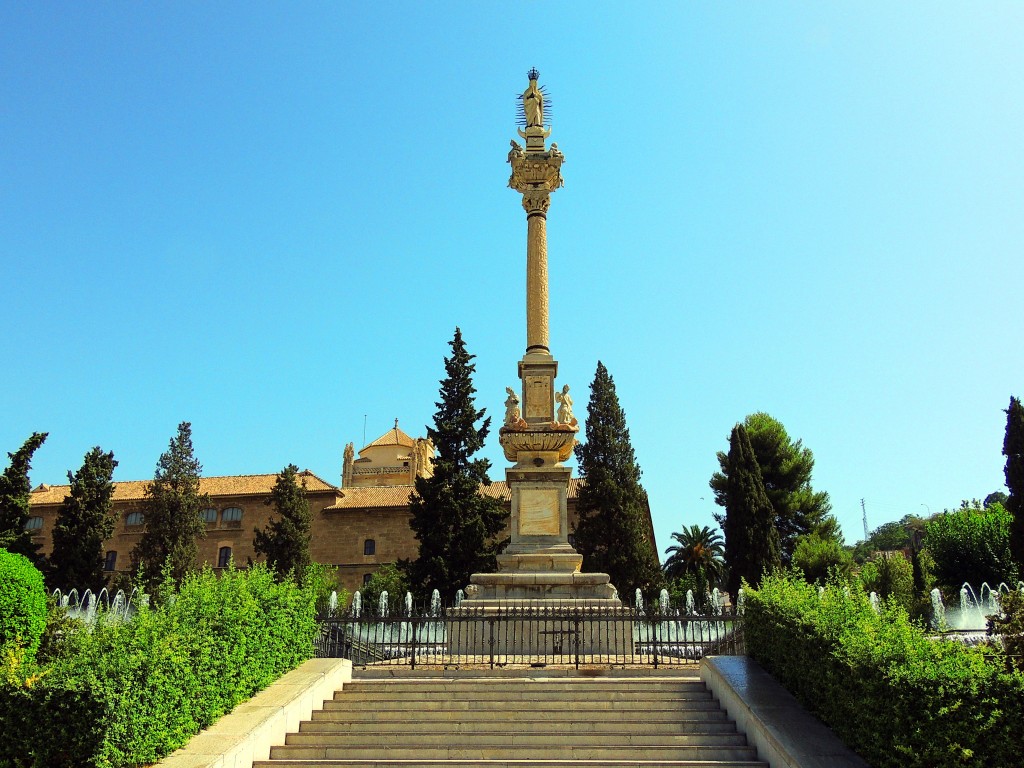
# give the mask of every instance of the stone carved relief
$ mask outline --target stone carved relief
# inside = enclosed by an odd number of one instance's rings
[[[510,429],[523,429],[527,428],[528,424],[522,417],[519,398],[512,388],[506,386],[507,397],[505,403],[506,410],[505,415],[504,425]]]

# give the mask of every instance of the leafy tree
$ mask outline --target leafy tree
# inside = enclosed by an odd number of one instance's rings
[[[404,609],[403,602],[406,594],[409,590],[409,586],[406,573],[395,563],[387,563],[379,568],[361,590],[362,607],[365,614],[376,615],[379,611],[379,603],[381,594],[386,591],[388,595],[388,610],[392,613],[400,609]]]
[[[582,483],[577,500],[578,521],[575,532],[575,547],[584,557],[587,570],[607,573],[621,594],[631,593],[637,588],[647,590],[661,586],[662,575],[646,523],[648,506],[647,495],[640,483],[641,472],[631,443],[624,412],[619,402],[613,380],[606,367],[599,360],[591,390],[585,429],[586,441],[574,447]]]
[[[724,572],[724,541],[719,533],[706,526],[691,525],[680,532],[671,533],[671,538],[678,542],[664,550],[669,556],[662,567],[667,578],[676,579],[688,574],[699,575],[707,585],[719,580]]]
[[[205,526],[199,514],[201,509],[209,504],[207,497],[199,493],[201,465],[194,455],[190,422],[182,422],[178,427],[176,436],[171,439],[168,450],[160,456],[152,483],[147,488],[143,507],[145,529],[132,554],[133,571],[141,568],[144,584],[151,589],[159,583],[164,575],[179,581],[196,567],[197,539],[205,536]]]
[[[831,503],[827,492],[812,490],[811,481],[814,459],[811,450],[802,445],[802,440],[792,441],[782,423],[766,413],[760,412],[746,416],[744,425],[758,465],[765,491],[774,511],[774,522],[779,534],[783,564],[790,564],[798,536],[815,532],[825,538],[842,539],[836,519],[830,514]],[[721,470],[713,475],[710,484],[715,494],[716,503],[725,508],[728,482],[728,455],[719,451],[717,455]],[[724,515],[715,515],[721,526]]]
[[[426,430],[436,449],[432,477],[416,477],[414,493],[410,497],[410,525],[419,544],[418,558],[409,564],[410,580],[419,594],[429,595],[435,587],[446,597],[467,585],[473,573],[495,571],[498,538],[508,518],[502,502],[479,493],[480,484],[489,485],[489,460],[472,458],[483,446],[490,427],[490,417],[485,418],[485,409],[476,409],[472,376],[475,371],[474,356],[467,353],[460,329],[456,328],[451,343],[452,354],[444,360],[447,377],[440,382],[440,395],[433,427]]]
[[[723,527],[725,535],[725,558],[729,569],[728,590],[734,596],[744,580],[753,586],[757,586],[765,572],[774,570],[781,565],[779,533],[774,523],[774,511],[764,487],[759,466],[745,427],[738,423],[733,429],[730,439],[730,449],[722,468],[726,482],[721,498],[725,508]]]
[[[998,503],[1006,507],[1009,497],[1005,492],[999,491],[995,491],[986,496],[983,502],[983,506],[986,507],[990,506],[995,503]]]
[[[977,500],[971,502],[963,501],[959,510],[946,511],[932,518],[926,525],[925,544],[935,562],[935,576],[942,585],[955,588],[967,581],[976,588],[985,581],[994,586],[1001,582],[1014,583],[1018,576],[1018,569],[1010,548],[1010,532],[1013,519],[1009,512],[999,503],[983,509]]]
[[[265,529],[255,531],[254,549],[257,554],[265,556],[268,563],[274,570],[279,581],[286,579],[291,572],[299,584],[303,584],[306,570],[310,563],[311,513],[306,493],[306,479],[299,476],[297,465],[289,464],[278,475],[269,499],[265,503],[273,508],[279,519],[271,518]]]
[[[66,590],[71,588],[100,590],[106,580],[103,568],[103,544],[114,533],[115,519],[111,512],[113,489],[112,475],[117,463],[112,452],[105,453],[100,447],[95,447],[85,454],[82,467],[75,473],[68,472],[70,491],[58,512],[53,534],[53,548],[50,558],[51,569],[50,576],[53,585]]]
[[[882,598],[894,601],[902,606],[909,612],[914,609],[915,597],[912,568],[911,564],[901,552],[881,553],[862,567],[860,578],[865,591],[874,592]]]
[[[1009,495],[1005,506],[1012,518],[1010,537],[1010,546],[1017,563],[1024,569],[1024,407],[1018,398],[1011,397],[1009,406],[1006,410],[1007,422],[1002,453],[1006,458],[1004,474]]]
[[[850,576],[853,565],[853,558],[845,548],[832,538],[823,538],[815,533],[798,538],[796,547],[793,554],[792,564],[802,572],[808,581],[823,585],[832,574],[846,579]]]
[[[11,462],[0,477],[0,547],[12,552],[26,556],[31,560],[37,559],[38,545],[32,543],[32,534],[24,529],[30,516],[29,505],[31,487],[28,475],[33,455],[46,439],[49,433],[36,433],[32,434],[16,452],[8,454]]]
[[[857,542],[853,554],[855,562],[864,563],[876,552],[902,550],[915,547],[915,539],[922,535],[925,524],[925,520],[917,516],[908,514],[899,521],[888,522],[873,530],[867,540]]]

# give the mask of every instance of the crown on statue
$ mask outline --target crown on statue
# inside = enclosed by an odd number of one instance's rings
[[[536,68],[532,68],[528,73],[528,80],[535,81],[539,79],[539,72]]]

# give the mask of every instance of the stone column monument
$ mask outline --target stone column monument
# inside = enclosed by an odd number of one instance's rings
[[[550,352],[546,222],[551,193],[563,185],[560,170],[565,157],[554,143],[544,146],[552,130],[544,123],[546,95],[538,85],[537,70],[529,71],[529,86],[522,95],[519,136],[527,142],[525,148],[512,140],[508,158],[512,170],[509,187],[521,194],[527,220],[526,296],[526,352],[518,364],[522,395],[507,387],[504,424],[498,431],[506,459],[515,464],[505,470],[511,493],[511,542],[498,559],[498,573],[473,574],[463,606],[470,608],[530,607],[562,606],[619,608],[621,604],[607,574],[581,572],[582,556],[568,543],[567,490],[571,469],[563,464],[572,454],[578,427],[567,385],[556,391],[555,380],[559,365]]]

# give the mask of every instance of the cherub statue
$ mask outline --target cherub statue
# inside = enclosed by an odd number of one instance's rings
[[[524,157],[524,152],[523,147],[514,140],[510,140],[511,149],[508,154],[507,162],[512,163],[514,159]]]
[[[573,399],[569,394],[570,387],[566,383],[561,392],[555,392],[555,399],[559,404],[556,413],[556,423],[565,425],[574,426],[578,423],[572,412]]]
[[[551,142],[549,153],[551,157],[556,157],[564,160],[564,154],[560,151],[556,142]]]
[[[508,396],[505,402],[506,409],[504,422],[506,426],[518,426],[522,420],[519,398],[511,387],[506,387],[506,391]]]

